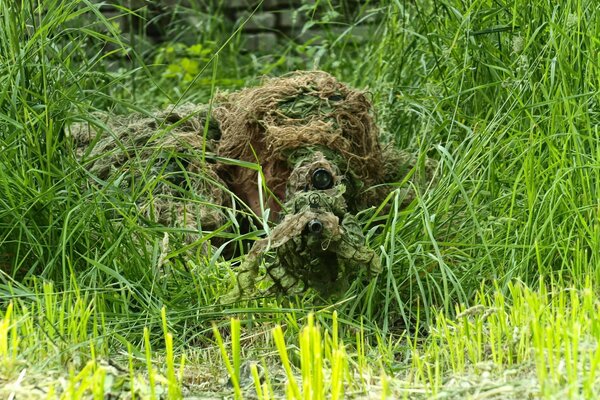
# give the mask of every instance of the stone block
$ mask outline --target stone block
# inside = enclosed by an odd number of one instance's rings
[[[276,24],[276,18],[273,13],[265,12],[260,13],[255,13],[248,21],[244,26],[244,30],[250,31],[271,30],[275,28]],[[238,13],[238,22],[240,23],[246,20],[251,13],[246,12]]]
[[[299,7],[303,4],[306,4],[306,2],[303,3],[302,0],[264,0],[261,5],[260,10],[279,10],[285,8]],[[232,9],[240,9],[253,10],[259,3],[260,5],[260,0],[232,0],[225,3],[225,8]]]
[[[277,26],[282,29],[288,29],[298,28],[302,26],[304,22],[304,19],[302,14],[292,9],[287,10],[282,10],[277,14],[278,22]]]
[[[304,44],[310,41],[313,45],[322,43],[324,37],[328,36],[323,30],[317,29],[309,29],[309,30],[302,32],[294,37],[295,41],[300,44]]]
[[[278,43],[278,39],[276,33],[266,32],[260,32],[262,33],[247,34],[245,37],[246,41],[244,45],[244,49],[248,51],[255,52],[263,52],[272,51],[276,47]]]
[[[235,9],[246,9],[253,10],[260,2],[260,0],[231,0],[227,3],[226,8]],[[276,8],[278,5],[276,0],[264,0],[261,6],[261,9],[267,9]]]
[[[304,4],[306,4],[306,1],[298,0],[271,0],[269,5],[267,6],[270,8],[280,10],[286,9],[290,9],[290,10],[298,7]]]
[[[338,27],[327,29],[311,29],[302,33],[294,38],[298,43],[304,43],[310,41],[314,44],[320,43],[324,40],[331,42],[340,39],[345,42],[358,44],[365,43],[374,34],[374,27],[367,25],[358,25],[360,26],[348,27]]]

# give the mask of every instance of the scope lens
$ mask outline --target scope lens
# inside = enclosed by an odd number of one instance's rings
[[[312,177],[312,185],[315,189],[320,190],[325,190],[333,187],[333,177],[331,173],[326,169],[322,168],[318,168],[313,172]]]
[[[323,230],[323,226],[322,222],[317,219],[312,219],[314,220],[309,221],[307,225],[307,228],[310,233],[316,234],[320,234]]]

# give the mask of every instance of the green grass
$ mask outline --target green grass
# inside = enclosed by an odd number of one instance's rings
[[[100,14],[97,6],[85,1],[0,1],[0,394],[20,398],[102,398],[109,393],[137,398],[175,398],[205,394],[267,398],[514,398],[594,398],[600,395],[598,367],[600,256],[600,87],[600,17],[594,0],[560,2],[459,0],[364,2],[355,20],[379,19],[366,40],[354,40],[355,25],[340,26],[328,20],[335,5],[325,0],[303,8],[311,24],[326,28],[322,40],[302,43],[291,40],[276,53],[251,55],[240,52],[240,34],[208,13],[195,10],[205,21],[192,43],[182,44],[179,33],[194,31],[182,21],[172,25],[173,43],[153,47]],[[384,273],[368,284],[356,282],[336,304],[316,303],[310,295],[300,299],[258,299],[230,308],[214,305],[226,293],[239,258],[229,260],[200,250],[211,235],[238,242],[235,216],[230,220],[234,233],[214,232],[186,248],[180,230],[141,223],[134,199],[111,188],[91,184],[85,166],[77,162],[66,127],[78,120],[101,124],[94,112],[103,109],[114,113],[143,112],[181,101],[207,102],[216,90],[255,84],[260,76],[316,66],[372,94],[383,139],[438,160],[437,183],[402,210],[398,192],[388,198],[389,214],[367,210],[359,216],[371,245],[381,254]],[[134,18],[128,9],[122,8],[123,18]]]

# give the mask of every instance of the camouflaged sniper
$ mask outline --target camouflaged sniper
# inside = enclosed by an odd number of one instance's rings
[[[80,125],[72,130],[82,158],[90,171],[101,179],[110,179],[134,191],[136,187],[150,188],[139,192],[136,202],[147,218],[163,224],[188,228],[191,232],[218,228],[226,219],[221,207],[232,201],[224,186],[246,203],[259,217],[263,208],[271,208],[271,221],[276,224],[269,236],[254,243],[239,269],[234,287],[222,301],[233,301],[255,295],[256,283],[264,278],[272,282],[270,292],[293,293],[312,288],[325,295],[340,292],[348,286],[348,280],[360,275],[375,275],[381,270],[379,257],[367,245],[355,215],[360,210],[380,203],[393,189],[379,184],[400,181],[416,166],[417,157],[389,146],[382,149],[372,114],[371,105],[364,93],[347,87],[325,72],[316,71],[299,72],[265,80],[260,86],[218,96],[211,116],[206,107],[191,105],[150,116],[106,117],[110,133]],[[213,164],[199,162],[206,152],[214,152],[220,157],[258,163],[272,195],[261,206],[255,170],[224,162]],[[425,174],[410,176],[415,185],[430,182],[434,165],[429,162],[424,167]],[[405,204],[412,200],[414,191],[403,187]],[[265,269],[259,268],[264,258]],[[161,178],[152,182],[152,176]]]

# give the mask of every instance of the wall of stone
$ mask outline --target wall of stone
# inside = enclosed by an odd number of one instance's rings
[[[124,31],[142,32],[155,43],[167,40],[164,27],[169,23],[173,23],[173,18],[187,18],[185,10],[205,11],[223,19],[224,24],[228,25],[232,31],[243,24],[241,37],[242,43],[241,48],[250,51],[270,51],[279,44],[291,40],[303,43],[310,39],[320,37],[337,29],[340,33],[356,23],[355,18],[361,7],[375,7],[380,1],[343,0],[320,2],[320,6],[315,6],[315,0],[264,0],[261,4],[259,0],[130,0],[118,2],[105,2],[101,9],[106,15],[114,17]],[[373,17],[352,28],[354,37],[358,40],[368,31],[368,25],[376,22]],[[143,18],[136,19],[130,15],[120,19],[116,16],[123,13],[115,4],[134,10]],[[313,23],[316,21],[328,22],[325,24]],[[305,25],[308,19],[312,20],[310,25]]]
[[[230,2],[227,7],[227,17],[238,26],[244,24],[243,29],[244,47],[249,50],[254,51],[266,51],[275,47],[282,38],[297,38],[300,34],[305,21],[304,13],[298,11],[302,5],[303,1],[285,0],[265,0],[257,10],[255,2],[248,0],[235,0]],[[252,14],[252,13],[256,9],[256,13]]]

